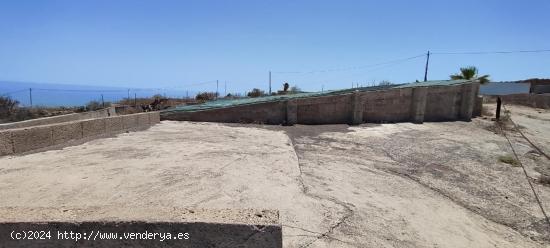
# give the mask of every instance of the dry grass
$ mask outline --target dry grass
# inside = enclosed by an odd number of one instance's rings
[[[498,160],[501,162],[509,164],[513,166],[514,167],[520,166],[520,162],[516,159],[510,155],[505,155],[503,156],[499,156]]]

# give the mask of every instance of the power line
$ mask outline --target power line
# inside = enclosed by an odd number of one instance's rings
[[[83,90],[73,89],[55,89],[37,88],[33,88],[33,90],[46,91],[52,91],[71,92],[123,92],[127,91],[125,89],[117,90],[87,90],[81,89]]]
[[[425,54],[421,54],[410,57],[404,58],[387,61],[373,64],[358,66],[349,67],[332,69],[316,70],[300,72],[301,71],[275,71],[272,73],[283,74],[308,74],[317,73],[334,72],[341,71],[358,70],[375,67],[383,65],[398,63],[414,59],[425,56]]]
[[[485,54],[504,54],[523,53],[537,53],[550,52],[550,49],[542,49],[538,50],[526,50],[506,51],[479,51],[459,52],[431,52],[431,54],[451,55],[458,55],[462,54],[467,55],[475,55],[480,54],[478,55]]]

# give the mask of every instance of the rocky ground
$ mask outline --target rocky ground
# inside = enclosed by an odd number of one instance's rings
[[[510,118],[519,125],[520,134],[509,121],[500,129],[489,116],[468,122],[373,124],[356,126],[338,125],[307,126],[299,125],[291,127],[179,122],[164,121],[146,131],[123,134],[113,138],[100,139],[58,150],[0,158],[0,207],[38,208],[43,207],[104,209],[109,212],[142,207],[237,208],[279,209],[285,247],[548,247],[550,243],[550,226],[544,217],[527,180],[531,181],[546,211],[550,211],[550,185],[543,180],[550,170],[550,162],[545,156],[550,148],[550,111],[506,105]],[[516,162],[510,143],[519,157]],[[527,179],[519,162],[526,167]],[[534,148],[527,139],[540,149]]]

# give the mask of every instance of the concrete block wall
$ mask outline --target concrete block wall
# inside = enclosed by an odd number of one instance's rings
[[[138,122],[137,123],[137,118],[136,114],[131,114],[133,115],[124,115],[120,117],[122,117],[123,127],[126,130],[137,130],[137,126]]]
[[[76,122],[70,122],[63,124],[55,125],[55,126],[52,130],[52,137],[53,145],[56,145],[65,143],[69,141],[74,140],[82,139],[83,137],[83,127],[82,122],[78,121],[74,121]]]
[[[433,87],[427,87],[427,97],[424,117],[424,121],[445,121],[458,120],[459,118],[460,109],[462,88],[460,84],[455,86]]]
[[[4,130],[0,130],[0,156],[22,153],[55,145],[60,145],[75,140],[80,140],[84,138],[90,138],[99,137],[110,134],[121,133],[126,131],[147,129],[147,128],[160,122],[159,112],[150,112],[144,113],[104,118],[92,119],[54,124]]]
[[[427,99],[427,88],[425,87],[419,87],[417,88],[413,88],[411,94],[411,105],[410,114],[411,122],[419,124],[423,123],[425,116],[426,105]]]
[[[528,106],[536,108],[550,109],[550,94],[512,94],[510,95],[506,95],[500,96],[504,104],[515,104]],[[486,98],[495,101],[498,96],[486,96]]]
[[[403,89],[399,89],[380,91],[364,92],[362,93],[363,105],[363,122],[401,122],[410,120],[410,109],[412,94],[412,88],[405,88]]]
[[[352,94],[345,94],[347,95],[342,95],[300,99],[296,99],[297,103],[297,123],[302,124],[323,124],[346,123],[350,123],[351,119],[350,115],[353,109],[351,104],[352,100]]]
[[[18,122],[6,123],[0,124],[0,130],[29,127],[67,122],[81,120],[99,118],[103,118],[115,115],[116,114],[114,108],[109,108],[105,109],[100,110],[81,113],[77,113],[55,116],[42,118],[23,121]]]
[[[458,85],[400,88],[393,88],[375,91],[359,91],[346,94],[304,98],[300,98],[284,101],[261,103],[224,108],[189,112],[168,112],[162,113],[162,118],[168,120],[204,121],[209,122],[235,122],[275,124],[359,124],[365,122],[403,122],[410,121],[416,123],[421,123],[425,121],[449,121],[460,120],[469,121],[474,113],[475,104],[479,88],[478,82]]]
[[[105,124],[106,122],[104,118],[98,118],[100,119],[96,119],[86,120],[81,122],[82,126],[82,133],[83,137],[91,137],[101,135],[107,133]]]
[[[121,116],[117,116],[115,117],[111,117],[105,118],[106,132],[109,133],[116,133],[120,132],[124,130],[123,118],[125,117]]]
[[[277,124],[282,124],[286,123],[287,103],[284,101],[277,102],[261,103],[250,105],[245,105],[230,107],[222,109],[215,109],[192,112],[179,112],[168,115],[163,115],[163,120],[187,120],[211,122],[238,123],[254,123]]]
[[[14,153],[13,144],[11,136],[11,132],[0,132],[0,156],[13,154]]]
[[[37,149],[53,145],[52,132],[52,126],[48,125],[43,126],[39,126],[30,128],[16,129],[12,131],[12,138],[14,153],[19,153]]]

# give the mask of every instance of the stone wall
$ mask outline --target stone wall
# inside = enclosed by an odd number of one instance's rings
[[[141,130],[145,129],[160,122],[159,112],[149,112],[143,113],[85,120],[74,121],[61,123],[3,130],[0,131],[0,156],[4,155],[17,154],[34,150],[62,144],[70,141],[96,137],[112,134],[121,133],[126,131]]]
[[[479,83],[468,83],[459,85],[400,88],[393,88],[375,91],[358,91],[351,93],[316,97],[298,98],[285,101],[280,101],[234,106],[225,108],[184,112],[170,111],[161,113],[161,117],[166,120],[183,120],[190,121],[255,123],[276,124],[338,124],[342,123],[355,124],[366,122],[402,122],[409,121],[420,124],[424,121],[446,121],[461,120],[468,121],[478,112],[476,107],[479,107],[476,101],[479,90]]]

